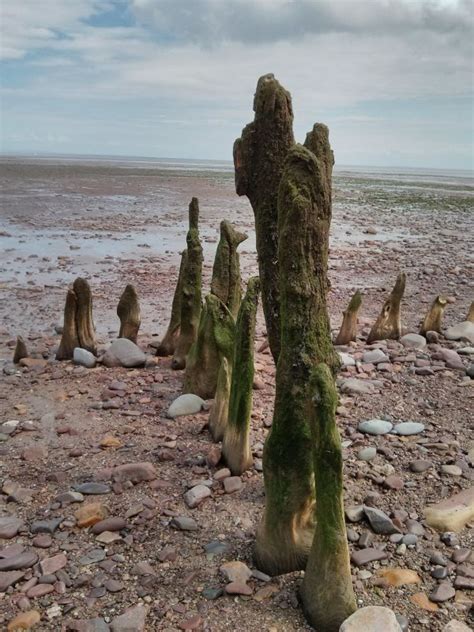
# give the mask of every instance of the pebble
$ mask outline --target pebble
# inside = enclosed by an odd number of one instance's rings
[[[146,618],[148,611],[148,607],[143,604],[137,604],[129,608],[121,615],[113,619],[110,625],[111,632],[129,632],[133,629],[133,632],[144,632],[145,628]]]
[[[452,555],[452,561],[456,563],[456,564],[460,564],[468,560],[471,556],[472,551],[468,548],[460,548],[462,549],[455,550]]]
[[[125,482],[129,481],[135,484],[145,481],[150,481],[155,480],[158,476],[155,466],[150,462],[138,462],[136,463],[130,463],[121,465],[114,468],[111,477],[116,482]]]
[[[455,596],[455,590],[453,586],[448,583],[444,582],[439,584],[438,584],[429,596],[430,600],[435,603],[447,601],[451,599]]]
[[[402,568],[388,568],[380,571],[378,575],[382,578],[384,586],[385,585],[396,587],[404,585],[421,583],[421,577],[413,570]]]
[[[36,610],[31,610],[19,614],[10,621],[7,627],[8,632],[17,632],[20,630],[28,630],[33,628],[36,624],[40,622],[41,618],[40,612]]]
[[[42,520],[33,522],[30,528],[32,534],[42,533],[46,533],[53,534],[62,522],[63,522],[64,518],[56,518],[58,519]]]
[[[401,628],[393,611],[387,607],[377,606],[367,606],[357,610],[347,619],[343,622],[339,629],[339,632],[400,632]]]
[[[247,565],[242,562],[238,561],[232,561],[224,564],[220,566],[219,570],[229,582],[235,582],[244,584],[249,580],[252,575],[252,571],[248,567]]]
[[[206,485],[200,484],[187,491],[184,495],[184,500],[186,504],[189,508],[194,508],[201,504],[205,499],[211,496],[211,490]]]
[[[358,424],[358,430],[365,434],[378,435],[382,435],[387,434],[393,429],[393,424],[387,421],[378,419],[373,419],[369,420],[363,421]]]
[[[79,528],[83,528],[91,526],[105,519],[108,512],[106,507],[101,503],[96,502],[87,504],[81,506],[74,514]]]
[[[352,552],[351,560],[355,565],[359,567],[367,564],[374,561],[386,559],[388,558],[387,552],[378,549],[370,548],[367,548]]]
[[[146,361],[146,356],[136,344],[125,338],[119,338],[112,343],[102,358],[103,365],[107,367],[122,366],[128,368],[143,366]]]
[[[358,451],[357,456],[358,459],[364,461],[370,461],[374,459],[377,453],[377,449],[374,447],[370,446],[361,449]]]
[[[462,622],[454,619],[449,621],[445,627],[443,628],[443,632],[472,632],[472,628]]]
[[[243,488],[243,482],[239,476],[232,476],[224,479],[223,483],[225,492],[229,494],[239,491]]]
[[[106,554],[104,549],[100,548],[101,549],[92,549],[78,560],[82,566],[86,566],[98,563],[105,559]]]
[[[41,572],[45,575],[48,574],[52,574],[65,567],[67,563],[67,556],[63,553],[61,553],[52,557],[43,559],[40,563]]]
[[[0,571],[11,571],[20,570],[24,569],[29,568],[35,564],[38,560],[38,555],[32,550],[23,550],[18,553],[6,558],[0,559]]]
[[[31,588],[25,593],[28,598],[38,598],[55,591],[54,590],[54,586],[50,584],[37,584]]]
[[[384,363],[389,362],[389,358],[382,350],[378,349],[373,349],[363,353],[362,361],[366,364],[373,364],[375,365],[379,363]]]
[[[388,535],[399,532],[399,530],[394,524],[387,514],[385,514],[382,510],[372,507],[364,506],[364,512],[371,526],[375,533],[380,534]]]
[[[92,482],[88,482],[75,486],[75,491],[81,494],[86,495],[93,495],[108,494],[112,492],[111,487],[107,485],[102,483]]]
[[[170,406],[167,413],[168,417],[173,418],[180,416],[195,414],[201,411],[205,404],[204,400],[196,395],[188,393],[180,396],[176,399],[173,402]]]
[[[16,536],[19,530],[24,527],[23,521],[15,516],[0,516],[0,539],[11,539]]]
[[[80,348],[76,347],[73,352],[73,360],[75,364],[81,365],[87,368],[95,368],[97,360],[95,356],[90,352],[85,349]]]
[[[400,343],[405,347],[415,349],[421,349],[426,347],[426,341],[425,337],[419,334],[411,333],[405,335],[400,338]]]
[[[170,523],[171,526],[179,530],[188,531],[194,531],[198,529],[198,525],[196,521],[192,518],[184,516],[177,516],[173,517]]]
[[[462,474],[462,470],[459,466],[446,464],[441,466],[441,472],[444,474],[451,476],[461,476]]]
[[[425,427],[424,424],[416,422],[403,422],[396,424],[393,429],[393,433],[398,434],[404,436],[408,436],[412,435],[419,434],[424,431]]]
[[[373,394],[376,390],[376,385],[372,381],[355,378],[348,378],[342,382],[341,387],[341,392],[345,393],[354,394]]]
[[[461,531],[466,524],[474,519],[474,486],[464,490],[459,493],[432,506],[426,507],[424,511],[425,517],[427,524],[433,528],[443,532],[456,532]]]
[[[250,596],[253,592],[251,587],[244,583],[236,581],[233,581],[225,586],[225,593],[233,595],[235,594],[240,595],[245,595]]]
[[[91,533],[98,535],[106,531],[113,532],[123,530],[126,526],[126,522],[124,518],[118,517],[110,517],[96,523],[92,526]]]
[[[415,473],[422,473],[429,469],[433,468],[433,463],[430,461],[421,459],[417,459],[419,460],[412,461],[409,466],[411,471]]]

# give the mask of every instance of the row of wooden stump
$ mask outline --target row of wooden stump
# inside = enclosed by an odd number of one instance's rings
[[[316,123],[302,146],[294,142],[291,96],[271,74],[259,79],[254,101],[255,117],[234,144],[236,192],[248,197],[254,211],[259,277],[250,279],[242,301],[238,245],[247,237],[226,221],[222,222],[209,293],[202,302],[202,250],[198,230],[199,204],[195,197],[190,204],[186,251],[182,252],[180,269],[168,329],[157,349],[157,355],[172,356],[172,368],[185,369],[184,391],[214,400],[208,419],[213,440],[223,442],[223,455],[233,474],[240,474],[252,464],[249,435],[254,369],[254,343],[257,305],[260,291],[270,349],[276,365],[276,389],[273,422],[264,446],[263,467],[265,490],[265,512],[256,537],[254,555],[256,567],[271,576],[305,569],[300,595],[306,617],[313,626],[327,632],[335,631],[357,607],[352,585],[344,517],[342,451],[336,422],[337,392],[334,379],[341,363],[333,345],[327,307],[328,279],[328,245],[332,206],[332,170],[334,162],[327,126]],[[63,334],[56,358],[69,359],[78,345],[96,354],[90,287],[85,280],[77,278],[66,299]],[[369,335],[368,342],[381,339],[398,339],[401,334],[401,303],[407,278],[401,272]],[[141,317],[135,288],[128,285],[119,302],[120,335],[136,341]],[[356,291],[347,308],[335,343],[344,346],[357,338],[357,316],[362,303],[362,293]],[[421,332],[440,331],[442,315],[448,301],[437,296],[422,325]]]

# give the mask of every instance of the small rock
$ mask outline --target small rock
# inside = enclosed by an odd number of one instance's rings
[[[377,453],[377,449],[374,447],[370,446],[361,449],[358,451],[357,456],[358,459],[364,461],[370,461],[374,459]]]
[[[8,632],[16,632],[20,630],[28,630],[33,628],[36,624],[40,622],[41,618],[40,612],[36,610],[31,610],[19,614],[10,621],[7,628]]]
[[[126,522],[123,518],[119,517],[110,517],[94,524],[91,531],[94,535],[98,535],[106,531],[113,532],[123,530],[126,526]]]
[[[199,614],[180,622],[178,626],[180,630],[196,630],[202,627],[203,621]]]
[[[346,353],[340,352],[338,352],[339,357],[341,361],[343,367],[348,366],[355,366],[356,363],[354,358],[350,355]]]
[[[130,481],[135,484],[144,481],[151,481],[157,479],[157,471],[153,464],[149,462],[140,462],[136,463],[133,463],[121,465],[114,468],[112,474],[113,481],[122,482]]]
[[[223,482],[225,492],[229,494],[239,491],[243,488],[243,482],[239,476],[230,476],[232,477],[225,478]]]
[[[451,476],[461,476],[462,474],[462,469],[459,467],[455,465],[442,465],[441,468],[441,472],[444,474]]]
[[[92,482],[87,482],[82,484],[75,486],[75,491],[84,495],[96,495],[107,494],[111,492],[111,487],[107,485],[102,483]]]
[[[91,526],[105,519],[108,512],[106,507],[102,503],[96,502],[83,505],[75,512],[75,515],[78,527],[83,528]]]
[[[419,459],[410,463],[410,470],[415,473],[421,473],[433,467],[433,463],[431,461],[420,459]]]
[[[399,532],[399,530],[388,516],[384,512],[379,509],[372,507],[364,506],[364,512],[371,526],[375,533],[379,534],[388,535]]]
[[[0,516],[0,539],[11,539],[16,536],[19,530],[24,527],[23,521],[15,516]]]
[[[67,563],[67,556],[63,553],[61,553],[52,557],[43,559],[40,563],[41,571],[43,575],[52,574],[65,567]]]
[[[168,417],[173,418],[180,416],[195,414],[201,411],[206,402],[196,395],[188,393],[180,396],[176,399],[173,402],[169,408],[167,413]]]
[[[404,347],[416,349],[423,349],[426,345],[426,340],[424,336],[414,333],[410,333],[405,335],[400,338],[400,342]]]
[[[235,594],[240,595],[245,595],[250,596],[253,592],[251,587],[244,583],[236,581],[233,581],[225,586],[225,593],[233,595]]]
[[[395,425],[392,432],[404,436],[408,436],[418,434],[424,431],[425,427],[422,423],[414,422],[402,422]]]
[[[252,575],[252,571],[243,562],[237,561],[232,561],[224,564],[219,568],[220,571],[225,577],[229,582],[235,582],[239,583],[244,584],[249,580]]]
[[[378,549],[370,548],[365,548],[353,552],[351,556],[351,560],[355,565],[359,567],[367,564],[371,562],[385,559],[389,558],[387,552]]]
[[[434,612],[438,611],[438,606],[434,603],[430,601],[425,593],[420,592],[410,596],[410,601],[416,605],[424,610]]]
[[[339,632],[401,632],[401,628],[397,620],[394,612],[388,608],[379,606],[368,606],[355,611],[350,617],[344,621],[340,627]]]
[[[198,529],[198,525],[196,521],[192,518],[184,516],[177,516],[173,517],[170,523],[171,526],[179,530],[186,531],[194,531]]]
[[[455,591],[454,587],[450,584],[445,582],[441,582],[443,583],[438,584],[433,591],[429,596],[430,601],[437,603],[447,601],[451,599],[455,596]]]
[[[95,368],[97,360],[95,356],[90,352],[85,349],[80,348],[76,347],[73,352],[73,360],[75,364],[81,365],[87,368]]]
[[[30,567],[37,563],[38,559],[38,555],[32,550],[23,550],[17,554],[0,560],[0,571],[12,571],[25,569]]]
[[[443,628],[443,632],[472,632],[472,628],[468,627],[465,623],[453,619],[449,621],[447,625]]]
[[[125,338],[119,338],[112,343],[102,358],[103,366],[112,367],[119,365],[127,368],[144,366],[146,361],[146,356],[136,344]]]
[[[465,321],[447,329],[445,333],[445,337],[450,340],[458,340],[463,339],[468,340],[470,344],[474,344],[474,323],[469,321]]]
[[[353,378],[348,378],[342,382],[341,387],[341,392],[345,393],[354,394],[373,394],[376,390],[376,388],[372,381]]]
[[[421,579],[415,571],[402,568],[388,568],[380,571],[379,574],[383,581],[384,585],[397,587],[404,585],[421,583]]]
[[[137,604],[129,608],[121,615],[114,618],[110,624],[111,632],[144,632],[145,628],[146,618],[149,608],[142,604]]]
[[[194,487],[189,490],[184,494],[184,498],[186,505],[190,508],[194,508],[201,504],[205,499],[211,496],[211,490],[206,486],[201,484]]]
[[[393,424],[387,421],[378,419],[373,419],[371,420],[363,421],[358,424],[358,430],[363,433],[367,434],[376,435],[382,435],[387,434],[393,429]]]
[[[62,518],[55,518],[57,519],[44,520],[36,521],[31,524],[30,530],[32,534],[42,533],[46,533],[53,534],[57,529],[64,519]]]
[[[375,349],[364,352],[362,360],[364,364],[372,364],[376,365],[380,363],[384,363],[389,362],[389,358],[382,350],[378,349]]]

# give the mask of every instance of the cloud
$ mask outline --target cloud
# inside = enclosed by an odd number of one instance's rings
[[[71,144],[106,146],[123,138],[123,150],[152,155],[228,156],[234,138],[251,118],[252,97],[258,76],[272,71],[293,95],[296,131],[300,140],[317,119],[329,123],[348,163],[351,149],[359,162],[363,152],[409,152],[410,141],[418,160],[423,147],[449,158],[449,130],[456,136],[456,154],[469,155],[469,104],[472,93],[472,18],[467,0],[146,0],[21,0],[4,0],[2,7],[2,41],[6,58],[2,108],[7,140],[22,128],[31,129],[47,119],[46,129],[63,138],[73,126],[79,131],[71,136]],[[450,104],[434,110],[433,103]]]
[[[451,2],[436,0],[316,0],[194,0],[131,0],[131,8],[137,19],[145,26],[164,36],[183,42],[191,42],[208,47],[213,47],[224,41],[259,44],[298,39],[305,36],[332,33],[355,33],[404,34],[411,31],[450,34],[454,40],[471,38],[472,6],[470,0],[462,0]]]

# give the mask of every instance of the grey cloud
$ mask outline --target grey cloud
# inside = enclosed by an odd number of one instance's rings
[[[209,47],[225,41],[259,44],[299,38],[305,36],[332,33],[344,33],[405,35],[422,31],[450,36],[459,44],[466,44],[472,35],[472,0],[419,0],[415,2],[408,0],[174,0],[131,0],[131,9],[139,23],[165,37]]]

